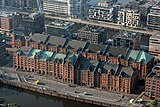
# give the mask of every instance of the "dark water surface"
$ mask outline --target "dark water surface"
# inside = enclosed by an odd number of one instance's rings
[[[20,104],[21,107],[97,107],[99,106],[88,105],[90,104],[85,104],[77,102],[66,100],[58,98],[48,96],[32,92],[16,88],[7,86],[5,85],[1,85],[0,83],[0,97],[4,97],[5,98],[10,102],[14,102]]]

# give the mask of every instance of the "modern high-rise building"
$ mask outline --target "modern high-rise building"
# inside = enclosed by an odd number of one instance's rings
[[[120,9],[122,10],[118,11],[118,24],[130,27],[138,27],[140,23],[140,12],[138,10],[124,9]]]
[[[152,7],[150,12],[147,17],[147,22],[148,28],[153,29],[159,30],[160,28],[160,7],[158,6],[154,6],[156,7]]]
[[[73,18],[81,18],[85,16],[84,14],[86,14],[86,0],[44,0],[43,3],[43,8],[45,13],[47,13],[58,16],[67,16]]]
[[[45,31],[44,16],[43,14],[39,13],[33,13],[31,14],[23,17],[24,34],[29,35],[30,33],[34,34],[35,33],[41,33]]]

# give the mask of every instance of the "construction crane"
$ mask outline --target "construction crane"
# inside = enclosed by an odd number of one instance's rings
[[[42,1],[41,0],[37,0],[38,13],[43,13]]]

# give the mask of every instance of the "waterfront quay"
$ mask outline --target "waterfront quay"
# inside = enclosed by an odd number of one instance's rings
[[[108,107],[128,107],[130,106],[129,101],[131,98],[135,98],[138,96],[134,95],[123,95],[118,93],[114,93],[97,89],[88,88],[79,86],[65,84],[61,82],[60,82],[50,79],[50,77],[42,76],[37,75],[37,74],[20,71],[17,71],[11,68],[1,68],[0,73],[0,82],[5,84],[17,87],[28,90],[44,94],[51,96],[57,97],[70,100],[96,105]],[[40,81],[40,84],[35,85],[35,81],[38,80]]]

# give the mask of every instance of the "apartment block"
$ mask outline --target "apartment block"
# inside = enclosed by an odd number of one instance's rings
[[[85,16],[84,14],[86,14],[86,1],[84,0],[44,0],[43,3],[43,7],[44,11],[46,14],[50,14],[58,16],[62,16],[74,18],[81,18]]]
[[[159,6],[155,6],[151,8],[150,12],[147,16],[147,22],[148,28],[158,30],[160,29],[160,7]]]
[[[158,99],[156,100],[160,101],[160,65],[159,64],[154,67],[153,68],[151,73],[147,76],[145,86],[145,95],[151,98]]]
[[[157,32],[151,36],[149,40],[149,50],[151,54],[155,56],[155,58],[160,59],[160,46],[159,48],[160,40],[160,32]]]
[[[124,9],[120,9],[122,10],[118,11],[118,24],[121,25],[129,27],[135,27],[135,28],[139,26],[140,22],[140,16],[141,16],[139,11],[138,10]]]
[[[70,14],[68,12],[68,7],[69,9],[67,0],[44,0],[43,2],[43,6],[44,12],[49,12],[50,13],[57,14],[58,15],[59,14],[66,15]]]
[[[111,7],[107,7],[95,6],[91,6],[89,9],[89,19],[92,20],[102,21],[109,22],[113,22],[114,18],[113,13],[113,9],[115,8]]]
[[[41,33],[45,31],[45,30],[44,15],[40,13],[31,13],[33,14],[29,14],[23,17],[24,34],[27,35],[28,35],[32,33],[32,34],[37,33]]]
[[[113,46],[118,46],[127,47],[135,50],[139,50],[140,49],[141,41],[141,34],[140,33],[136,33],[124,31],[122,31],[113,36]]]
[[[105,33],[105,29],[101,27],[89,26],[85,25],[87,26],[85,26],[78,30],[78,38],[79,38],[83,41],[84,40],[85,41],[89,41],[91,43],[97,44],[104,43],[106,40]]]
[[[6,32],[11,32],[12,31],[19,26],[19,15],[16,13],[7,13],[3,12],[5,13],[1,13],[0,18],[0,30]]]
[[[46,25],[46,30],[47,34],[49,34],[55,36],[64,37],[68,37],[70,34],[72,30],[75,26],[74,27],[75,24],[71,22],[60,21],[56,20],[56,21],[50,23]]]

